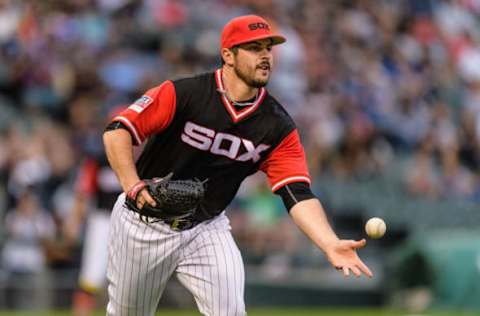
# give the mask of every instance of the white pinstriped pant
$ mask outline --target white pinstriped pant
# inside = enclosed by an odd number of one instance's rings
[[[228,218],[223,214],[209,221],[204,222],[189,230],[176,233],[163,223],[146,224],[140,220],[138,215],[124,207],[124,193],[117,200],[112,213],[109,246],[109,256],[107,272],[109,301],[107,307],[107,315],[124,316],[141,316],[154,315],[159,301],[167,282],[174,272],[178,279],[193,295],[199,309],[203,315],[216,316],[229,316],[246,315],[244,300],[244,267],[240,252],[232,237]]]

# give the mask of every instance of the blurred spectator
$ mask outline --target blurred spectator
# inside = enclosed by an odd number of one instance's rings
[[[2,254],[2,265],[7,275],[7,302],[10,308],[31,309],[44,309],[49,306],[48,289],[50,285],[46,273],[48,256],[44,246],[55,237],[55,225],[52,216],[42,209],[35,194],[29,187],[19,192],[16,207],[5,216],[6,238]]]
[[[97,301],[105,287],[108,255],[108,240],[110,216],[110,212],[118,196],[122,191],[115,174],[110,167],[101,142],[101,135],[97,134],[91,141],[96,143],[90,146],[89,155],[82,163],[78,171],[72,205],[68,217],[64,220],[62,229],[65,240],[70,245],[80,244],[83,240],[82,257],[78,281],[78,286],[73,297],[73,314],[77,316],[86,316],[93,315],[97,305]],[[105,125],[109,121],[125,107],[117,105],[104,119]]]
[[[407,192],[416,197],[420,197],[437,198],[440,194],[439,175],[439,171],[435,164],[434,155],[434,148],[433,135],[430,133],[424,137],[424,138],[419,144],[407,166],[405,176],[406,186]]]

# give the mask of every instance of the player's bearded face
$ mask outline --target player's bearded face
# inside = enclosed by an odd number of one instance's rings
[[[235,55],[234,70],[237,76],[241,79],[248,85],[252,87],[259,88],[265,86],[268,82],[273,64],[272,51],[271,52],[272,46],[269,39],[266,40],[256,41],[239,46],[237,54]]]

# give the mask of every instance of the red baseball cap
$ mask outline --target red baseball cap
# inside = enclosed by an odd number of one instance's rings
[[[224,26],[221,37],[221,48],[231,48],[234,46],[245,43],[268,38],[272,39],[274,45],[280,44],[285,42],[286,38],[278,34],[273,34],[271,28],[266,20],[259,16],[255,15],[246,15],[244,16],[237,17],[231,20]]]

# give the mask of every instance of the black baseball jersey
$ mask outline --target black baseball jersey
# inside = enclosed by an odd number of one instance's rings
[[[305,155],[294,122],[283,108],[264,88],[260,88],[254,103],[238,110],[223,93],[222,70],[174,81],[167,81],[149,91],[112,120],[124,123],[131,134],[134,144],[138,145],[147,140],[145,147],[136,164],[139,177],[145,179],[164,176],[173,171],[173,179],[189,179],[196,178],[207,181],[205,206],[209,213],[217,214],[223,211],[234,197],[242,181],[248,176],[261,169],[266,173],[273,191],[277,190],[286,184],[294,182],[302,182],[311,183],[305,160]]]
[[[86,195],[93,199],[95,207],[99,210],[110,211],[122,189],[114,172],[109,165],[106,155],[102,155],[99,157],[90,157],[84,161],[79,170],[79,176],[77,177],[76,190],[81,193]]]

